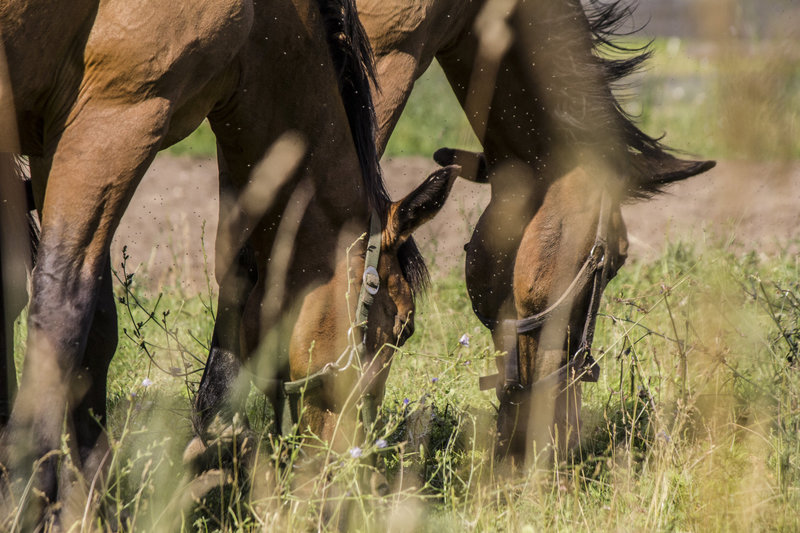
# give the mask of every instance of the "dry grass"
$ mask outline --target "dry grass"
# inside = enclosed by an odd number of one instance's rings
[[[206,297],[188,296],[166,290],[161,298],[147,294],[130,278],[121,320],[127,336],[112,366],[110,434],[113,452],[111,475],[95,520],[84,524],[84,530],[121,522],[134,531],[212,530],[235,531],[342,529],[357,531],[446,531],[631,530],[797,530],[800,478],[800,371],[797,360],[800,335],[800,265],[793,255],[758,261],[754,255],[734,256],[717,247],[698,255],[685,245],[674,245],[655,263],[629,265],[607,289],[595,345],[604,372],[599,383],[585,387],[582,446],[575,457],[565,458],[552,468],[531,469],[510,478],[502,476],[492,457],[493,395],[478,392],[475,377],[490,369],[493,350],[489,337],[470,313],[463,282],[456,275],[443,279],[421,305],[418,332],[396,358],[382,412],[382,427],[355,450],[338,456],[316,440],[311,445],[330,458],[324,463],[271,435],[270,411],[261,395],[251,393],[249,415],[258,436],[255,466],[199,499],[192,498],[205,484],[214,488],[220,479],[191,480],[181,464],[181,450],[190,437],[189,405],[210,335],[213,314]],[[393,490],[383,497],[370,491],[371,460],[386,476]],[[470,336],[469,347],[458,342],[464,332]]]

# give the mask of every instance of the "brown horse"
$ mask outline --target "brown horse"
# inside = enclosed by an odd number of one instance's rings
[[[106,373],[118,339],[109,260],[109,243],[130,197],[156,152],[182,139],[207,116],[217,137],[220,172],[229,189],[251,196],[222,199],[219,246],[240,246],[244,234],[257,262],[257,295],[265,294],[264,306],[253,296],[244,352],[252,350],[247,340],[278,337],[277,346],[291,343],[306,356],[292,375],[303,375],[310,365],[324,366],[326,353],[309,358],[308,338],[327,339],[323,350],[343,348],[345,335],[336,333],[350,309],[340,303],[352,271],[359,286],[367,243],[358,244],[350,257],[340,251],[371,227],[380,251],[373,283],[380,281],[364,326],[366,351],[406,336],[414,291],[426,273],[409,233],[440,208],[454,179],[455,166],[436,173],[405,200],[391,204],[384,189],[377,164],[369,86],[369,48],[350,0],[282,0],[267,4],[238,0],[213,0],[199,9],[178,3],[85,0],[62,5],[36,0],[13,0],[0,5],[0,32],[7,59],[22,153],[29,156],[35,203],[40,210],[42,229],[29,306],[27,348],[20,389],[1,443],[4,486],[33,472],[37,492],[28,503],[34,522],[48,502],[86,501],[79,495],[108,460],[103,431],[106,413]],[[267,197],[261,203],[249,183],[251,170],[277,140],[278,156],[265,171]],[[282,263],[284,280],[267,279],[266,262]],[[83,479],[73,479],[65,465],[70,461],[83,473]],[[61,455],[62,427],[67,430],[68,458]],[[234,268],[218,263],[222,283]],[[263,224],[247,228],[256,212]]]
[[[436,58],[442,67],[485,151],[480,155],[446,148],[434,155],[441,164],[462,164],[465,177],[491,184],[492,196],[467,246],[466,283],[475,313],[492,332],[497,349],[510,355],[497,361],[499,374],[484,383],[495,388],[500,401],[497,452],[521,460],[534,442],[543,447],[558,440],[562,450],[575,442],[579,426],[580,380],[597,378],[590,352],[595,317],[603,287],[626,259],[627,241],[619,206],[624,200],[657,193],[663,185],[709,170],[714,162],[675,159],[657,140],[641,132],[621,108],[610,88],[646,60],[646,52],[622,59],[603,59],[602,48],[617,54],[628,51],[612,44],[613,31],[630,12],[618,2],[591,1],[585,11],[578,0],[547,2],[424,0],[358,0],[359,13],[375,50],[379,91],[376,95],[379,150],[383,150],[416,80]],[[196,405],[205,421],[222,406],[226,379],[220,368],[235,376],[234,356],[212,353]],[[573,406],[567,423],[568,398]]]
[[[575,442],[579,425],[580,379],[597,379],[590,351],[596,313],[603,287],[626,259],[626,230],[618,207],[624,199],[656,193],[663,185],[709,170],[715,163],[686,161],[672,157],[658,141],[641,132],[622,110],[610,87],[635,69],[647,57],[646,53],[623,59],[602,59],[602,47],[617,53],[627,51],[612,44],[613,31],[630,11],[618,2],[591,1],[586,11],[577,0],[550,2],[460,2],[425,0],[409,3],[358,0],[361,15],[376,52],[378,75],[384,89],[376,101],[381,140],[385,141],[401,111],[413,83],[434,57],[438,60],[484,148],[484,157],[455,150],[440,150],[435,157],[441,163],[461,162],[467,175],[491,183],[492,197],[466,247],[466,282],[475,313],[492,332],[496,347],[509,355],[499,360],[495,384],[500,405],[498,423],[498,454],[522,460],[535,442],[541,447],[557,441],[563,450]]]

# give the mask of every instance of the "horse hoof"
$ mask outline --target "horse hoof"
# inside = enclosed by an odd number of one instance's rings
[[[248,464],[255,449],[255,436],[248,426],[235,416],[232,423],[218,430],[219,424],[208,438],[204,439],[200,436],[195,436],[187,445],[183,454],[183,464],[191,470],[195,475],[216,469],[229,470],[234,467],[239,468]]]
[[[199,436],[195,436],[186,447],[182,457],[183,466],[191,466],[207,453],[208,447]]]
[[[370,478],[370,486],[372,494],[376,496],[384,497],[390,494],[390,489],[389,484],[386,478],[382,473],[378,472],[373,472]]]

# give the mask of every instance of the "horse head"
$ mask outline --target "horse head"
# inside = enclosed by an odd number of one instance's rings
[[[596,317],[604,288],[626,261],[628,250],[627,229],[621,213],[621,204],[632,197],[643,196],[669,183],[702,173],[714,166],[714,161],[686,161],[666,155],[657,162],[647,161],[647,179],[632,183],[602,163],[575,167],[548,183],[526,182],[524,173],[490,161],[482,154],[445,148],[434,154],[439,164],[464,164],[462,176],[476,182],[493,184],[493,194],[507,199],[489,218],[484,215],[467,247],[467,281],[476,315],[492,332],[495,345],[504,355],[498,358],[498,374],[481,379],[483,389],[495,388],[500,404],[498,416],[498,454],[518,458],[529,457],[553,443],[561,454],[575,447],[580,437],[581,381],[597,381],[600,369],[591,352]],[[486,261],[485,247],[502,240],[508,241],[510,272],[498,272],[497,264]],[[511,278],[507,293],[492,288],[501,280]]]
[[[406,197],[389,205],[383,216],[373,212],[369,235],[357,243],[355,250],[339,261],[329,282],[314,289],[305,298],[293,330],[290,346],[290,381],[286,389],[307,387],[303,398],[303,410],[299,417],[301,429],[309,431],[336,445],[344,436],[351,439],[357,404],[361,401],[362,421],[366,426],[374,416],[375,404],[367,403],[380,401],[394,350],[405,342],[414,331],[415,295],[419,288],[409,273],[408,258],[405,249],[413,232],[437,213],[443,205],[460,170],[458,166],[452,165],[436,171]],[[309,379],[319,379],[325,386],[310,387]],[[340,421],[340,415],[354,415]]]

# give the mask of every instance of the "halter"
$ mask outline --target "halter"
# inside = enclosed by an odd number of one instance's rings
[[[370,218],[370,229],[365,257],[365,266],[355,314],[356,323],[348,329],[348,346],[335,362],[328,363],[321,369],[301,379],[283,382],[280,391],[279,401],[283,403],[282,434],[289,435],[292,431],[293,425],[298,421],[300,399],[305,392],[318,388],[326,378],[335,376],[362,362],[366,351],[366,328],[371,306],[380,287],[380,279],[377,269],[380,256],[382,229],[380,218],[373,209]],[[376,418],[377,408],[374,395],[366,392],[362,397],[361,416],[365,429],[370,427]]]
[[[484,317],[473,308],[476,315],[486,327],[492,330],[499,326],[502,347],[508,354],[497,358],[504,370],[502,384],[499,373],[479,378],[479,390],[501,389],[504,397],[515,403],[514,396],[537,387],[555,385],[572,375],[581,381],[596,382],[599,377],[599,369],[590,352],[595,328],[596,316],[603,290],[608,280],[607,240],[610,217],[610,199],[608,193],[603,191],[595,239],[588,256],[568,287],[556,301],[542,312],[518,320],[510,319],[499,321]],[[571,306],[577,294],[590,283],[592,283],[589,305],[579,347],[566,363],[553,372],[531,384],[523,385],[520,379],[520,368],[518,348],[518,336],[539,330],[552,315],[566,307]]]

